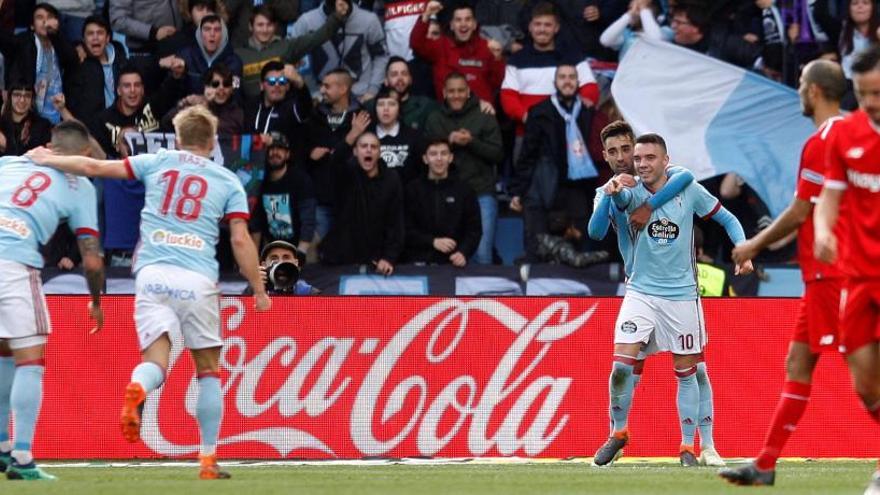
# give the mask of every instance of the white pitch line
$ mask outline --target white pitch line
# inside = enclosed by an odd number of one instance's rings
[[[468,465],[523,465],[570,464],[591,466],[592,459],[588,457],[564,459],[508,457],[485,457],[481,458],[417,458],[383,459],[331,460],[278,460],[268,461],[220,460],[223,467],[248,468],[299,466],[320,466],[324,467],[337,466],[367,467],[401,465],[419,466]],[[41,467],[54,468],[183,468],[198,467],[200,463],[193,461],[142,461],[138,462],[106,461],[93,461],[89,462],[61,462],[41,463]],[[653,465],[678,465],[679,461],[677,457],[636,458],[636,457],[620,459],[614,464],[628,466]],[[800,458],[784,458],[783,462],[792,463],[815,462],[866,462],[871,459],[839,458],[818,459]],[[739,458],[727,458],[726,462],[734,464],[747,462],[751,459]]]

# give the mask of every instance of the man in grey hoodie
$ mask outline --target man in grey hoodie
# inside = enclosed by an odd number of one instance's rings
[[[203,94],[204,87],[203,78],[208,69],[218,63],[224,64],[232,73],[235,78],[240,80],[242,73],[242,61],[235,53],[229,41],[227,27],[220,17],[216,15],[208,15],[203,18],[196,33],[196,44],[185,47],[178,54],[185,61],[187,70],[186,83],[186,94]]]
[[[383,82],[388,56],[384,31],[378,17],[374,13],[351,4],[351,12],[345,22],[336,32],[333,38],[311,52],[311,65],[316,78],[321,79],[332,70],[342,68],[353,74],[356,78],[351,92],[363,103],[376,95]],[[325,24],[327,17],[335,11],[335,0],[325,0],[322,5],[303,14],[294,24],[292,35],[297,37],[319,29]]]

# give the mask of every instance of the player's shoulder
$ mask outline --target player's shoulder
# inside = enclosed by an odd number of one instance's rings
[[[828,136],[832,135],[844,137],[848,136],[853,137],[853,133],[859,133],[873,130],[870,120],[865,112],[861,110],[856,110],[834,123],[829,131]]]

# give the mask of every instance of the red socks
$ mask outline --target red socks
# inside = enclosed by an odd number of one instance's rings
[[[784,446],[791,434],[795,429],[807,406],[811,390],[811,384],[787,381],[784,386],[771,423],[762,451],[755,462],[757,468],[762,471],[773,470]]]

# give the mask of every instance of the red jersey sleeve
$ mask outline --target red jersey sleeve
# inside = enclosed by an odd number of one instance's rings
[[[830,188],[837,189],[845,189],[847,185],[846,170],[846,164],[843,155],[844,154],[841,137],[843,133],[840,125],[836,125],[831,130],[827,139],[825,159],[825,185]]]
[[[795,196],[802,201],[811,202],[815,201],[820,194],[824,183],[824,164],[826,157],[824,142],[818,136],[814,134],[805,146],[802,154]]]

